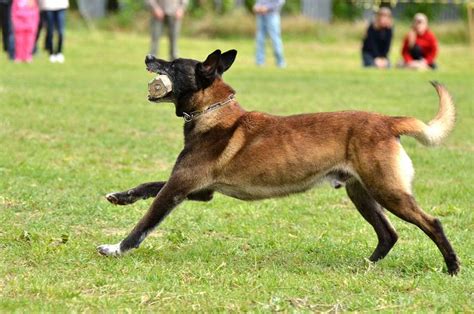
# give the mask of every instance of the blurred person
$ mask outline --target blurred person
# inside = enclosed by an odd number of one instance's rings
[[[65,63],[65,58],[63,52],[64,40],[65,34],[66,12],[69,6],[69,0],[40,0],[40,7],[43,12],[46,23],[46,48],[50,54],[49,60],[53,63]],[[57,36],[57,44],[54,46],[54,34],[56,30]]]
[[[11,12],[12,0],[0,0],[0,26],[2,29],[2,36],[3,50],[6,51],[10,60],[13,60],[15,56],[14,51],[14,36],[11,17]]]
[[[150,54],[157,56],[159,51],[159,41],[165,24],[168,29],[169,47],[169,56],[170,60],[175,60],[178,56],[177,42],[181,26],[181,22],[184,15],[188,0],[146,0],[146,2],[149,6],[152,14],[150,26],[151,30],[151,41]]]
[[[32,54],[39,18],[39,8],[36,0],[13,0],[12,5],[12,20],[14,32],[15,44],[15,62],[26,62],[28,63],[32,61]]]
[[[363,64],[365,67],[388,68],[390,64],[388,56],[391,44],[393,33],[393,23],[391,11],[388,7],[382,7],[377,11],[374,22],[370,24],[363,42],[362,53]]]
[[[267,35],[270,37],[272,44],[277,66],[281,68],[286,67],[283,48],[283,45],[281,37],[281,30],[280,11],[286,0],[257,0],[253,8],[253,11],[256,15],[256,63],[259,67],[265,63],[265,40]]]
[[[38,41],[42,31],[45,26],[46,22],[45,12],[42,10],[40,10],[40,15],[35,42],[33,52],[33,54],[36,54],[38,50]],[[47,45],[46,43],[46,39],[45,37],[44,48],[45,50]]]
[[[417,13],[414,17],[412,27],[405,38],[403,44],[402,53],[403,61],[402,66],[407,68],[418,69],[436,69],[435,59],[438,51],[438,44],[435,36],[428,27],[428,19],[426,15],[422,13]]]

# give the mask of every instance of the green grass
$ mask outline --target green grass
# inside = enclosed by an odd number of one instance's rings
[[[237,62],[224,78],[238,91],[237,98],[245,108],[280,114],[351,109],[369,110],[396,115],[412,115],[428,121],[437,111],[437,96],[427,81],[435,79],[445,83],[454,96],[459,112],[457,126],[450,138],[440,148],[426,148],[409,138],[402,140],[417,169],[414,188],[418,201],[426,211],[440,218],[463,264],[459,277],[447,276],[441,255],[433,243],[417,228],[391,216],[401,238],[387,258],[374,265],[366,260],[376,245],[376,237],[371,227],[360,217],[342,190],[333,190],[326,186],[286,198],[247,203],[219,195],[210,203],[186,202],[176,209],[139,249],[122,258],[105,258],[96,254],[95,245],[119,241],[143,214],[151,202],[145,201],[126,207],[117,207],[106,202],[102,195],[108,192],[125,189],[146,181],[166,179],[182,145],[182,120],[175,117],[171,104],[152,105],[146,101],[146,84],[151,76],[145,72],[143,61],[148,44],[146,36],[78,31],[68,33],[65,65],[50,65],[44,53],[31,65],[0,63],[0,312],[129,311],[187,312],[192,311],[365,311],[474,312],[474,238],[473,191],[474,59],[470,47],[459,45],[441,46],[440,70],[435,72],[377,71],[360,69],[359,43],[351,40],[344,45],[286,41],[288,68],[282,71],[273,67],[255,68],[253,64],[253,41],[185,39],[180,42],[182,55],[202,59],[215,48],[240,50]],[[395,62],[398,50],[396,46],[392,58]]]

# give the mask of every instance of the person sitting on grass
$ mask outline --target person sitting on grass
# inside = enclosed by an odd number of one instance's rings
[[[386,7],[381,7],[376,14],[374,22],[370,24],[363,42],[362,53],[363,65],[366,67],[387,68],[391,66],[388,57],[393,34],[392,25],[392,17],[391,10]]]
[[[403,62],[402,67],[414,69],[436,69],[435,59],[438,51],[438,46],[436,36],[428,29],[428,19],[426,15],[422,13],[418,13],[414,16],[412,28],[407,35],[404,40],[402,51]]]

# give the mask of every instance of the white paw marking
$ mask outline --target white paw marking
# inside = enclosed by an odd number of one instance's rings
[[[97,249],[100,254],[107,256],[119,256],[123,254],[121,250],[120,249],[120,242],[116,244],[107,244],[98,246]]]
[[[110,193],[105,196],[106,198],[106,199],[110,200],[111,199],[116,199],[115,193],[116,195],[117,193],[118,192],[114,192]]]

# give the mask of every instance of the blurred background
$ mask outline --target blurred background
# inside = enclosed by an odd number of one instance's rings
[[[421,231],[394,218],[393,222],[401,237],[396,249],[383,261],[374,266],[365,259],[378,241],[372,229],[355,210],[342,189],[323,188],[286,198],[247,203],[218,195],[209,203],[186,202],[160,225],[138,251],[122,259],[105,259],[96,253],[97,244],[116,242],[130,230],[150,203],[140,202],[126,207],[109,204],[102,195],[147,182],[166,179],[183,146],[182,119],[177,118],[172,104],[151,104],[147,97],[147,82],[155,75],[145,72],[144,59],[150,48],[150,11],[143,0],[71,0],[66,14],[64,64],[52,63],[44,44],[47,33],[43,27],[36,56],[29,62],[10,62],[5,52],[0,59],[0,313],[27,312],[141,312],[333,312],[346,311],[371,312],[474,312],[474,214],[473,208],[474,122],[474,45],[470,45],[473,1],[432,0],[394,1],[287,0],[282,9],[282,32],[287,68],[275,67],[267,40],[267,66],[255,66],[256,17],[252,12],[253,0],[189,0],[178,45],[180,57],[202,60],[215,49],[238,49],[238,58],[224,78],[237,92],[237,98],[244,108],[281,115],[340,110],[362,110],[397,116],[411,115],[428,122],[436,112],[438,97],[427,81],[436,80],[446,85],[454,97],[459,115],[454,132],[440,148],[426,149],[412,138],[401,139],[418,172],[413,187],[418,200],[429,214],[440,217],[464,267],[457,279],[446,276],[438,250]],[[394,35],[389,55],[393,66],[401,59],[402,41],[410,30],[414,13],[424,12],[440,45],[437,71],[381,70],[362,68],[362,42],[376,10],[382,5],[391,7],[394,17]],[[169,42],[164,33],[159,57],[167,58]]]
[[[438,1],[374,1],[320,0],[287,0],[282,11],[282,29],[283,37],[304,38],[330,42],[349,38],[356,39],[362,39],[366,24],[373,16],[373,12],[381,6],[389,6],[393,11],[394,17],[408,26],[414,14],[418,12],[426,13],[434,31],[441,42],[458,43],[469,43],[468,1],[456,1],[450,0]],[[186,17],[183,21],[183,35],[193,36],[229,38],[238,37],[253,37],[255,33],[255,25],[252,10],[255,0],[190,0],[187,10]],[[142,1],[130,0],[71,0],[71,21],[72,27],[95,27],[101,29],[120,31],[125,30],[148,33],[149,21],[149,13]]]
[[[284,38],[292,37],[313,39],[324,41],[332,41],[349,38],[361,39],[366,26],[364,22],[371,19],[375,10],[382,6],[388,6],[392,8],[395,19],[409,24],[415,13],[420,12],[425,13],[432,23],[433,28],[441,42],[469,43],[468,10],[468,1],[402,1],[358,1],[336,0],[287,0],[283,8],[282,32]],[[255,33],[255,22],[253,17],[252,10],[255,0],[190,0],[186,16],[183,22],[183,35],[195,36],[228,38],[237,37],[253,37]],[[148,33],[149,21],[149,13],[142,1],[130,0],[71,0],[71,20],[72,27],[95,27],[101,29],[120,31],[125,30]]]

